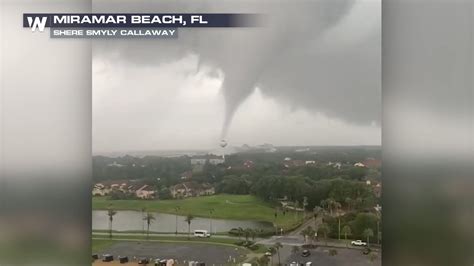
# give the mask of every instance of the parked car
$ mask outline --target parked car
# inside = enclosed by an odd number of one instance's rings
[[[310,251],[308,250],[303,250],[301,256],[303,257],[307,257],[311,255]]]
[[[351,244],[351,245],[358,246],[367,246],[367,243],[360,240],[354,240],[356,241],[352,241]]]
[[[128,257],[126,256],[119,256],[118,259],[121,264],[128,263],[129,261]]]
[[[197,237],[209,237],[211,236],[209,232],[206,230],[194,230],[194,236]]]
[[[147,258],[141,258],[138,260],[138,264],[142,264],[145,265],[149,263],[149,259]]]
[[[104,254],[102,260],[104,262],[109,262],[113,261],[113,255],[108,254]]]
[[[166,266],[167,260],[165,259],[155,259],[155,266]]]

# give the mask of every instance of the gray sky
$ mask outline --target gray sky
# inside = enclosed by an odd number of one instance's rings
[[[93,76],[93,147],[95,153],[117,151],[179,149],[214,149],[223,137],[232,145],[271,143],[275,145],[379,145],[381,141],[380,119],[381,115],[380,14],[380,2],[375,0],[349,1],[323,1],[279,2],[228,1],[224,4],[201,1],[192,2],[178,1],[164,5],[151,1],[141,1],[134,12],[252,12],[265,14],[267,20],[263,27],[250,29],[180,29],[179,40],[116,40],[94,41]],[[129,9],[126,4],[112,6],[103,1],[95,1],[94,11],[121,12]]]

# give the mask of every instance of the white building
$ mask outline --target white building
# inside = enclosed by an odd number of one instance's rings
[[[207,158],[191,158],[191,165],[203,165],[207,162]]]
[[[156,194],[156,191],[151,187],[147,185],[145,185],[136,190],[135,193],[136,197],[142,199],[154,199]]]
[[[209,163],[214,165],[223,164],[225,162],[225,158],[224,156],[220,157],[222,156],[213,156],[209,158]]]

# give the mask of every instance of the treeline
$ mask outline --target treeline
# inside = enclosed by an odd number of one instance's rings
[[[180,175],[191,168],[189,157],[184,156],[171,158],[152,156],[146,156],[142,158],[138,157],[128,156],[113,158],[101,156],[94,156],[93,161],[93,178],[96,183],[103,180],[114,180],[139,179],[148,180],[155,183],[158,179],[163,186],[169,186],[175,184],[178,182]]]
[[[350,239],[357,239],[366,240],[367,236],[366,233],[369,228],[373,235],[370,236],[369,240],[371,240],[375,243],[379,239],[381,238],[381,218],[374,213],[364,212],[357,213],[353,212],[349,212],[344,215],[339,217],[324,216],[323,222],[329,225],[328,232],[329,232],[328,237],[337,239],[339,236],[339,220],[340,218],[341,232],[341,239],[347,238]]]
[[[227,156],[226,157],[226,161],[230,164],[235,165],[243,163],[246,160],[251,160],[258,164],[262,164],[276,162],[280,162],[283,158],[288,157],[294,160],[313,160],[321,162],[359,162],[369,158],[381,158],[381,146],[374,146],[346,147],[340,146],[342,147],[311,147],[304,151],[297,152],[296,150],[304,148],[302,147],[278,147],[277,152],[266,152],[244,151]]]
[[[247,160],[254,162],[255,166],[251,171],[260,174],[282,174],[282,171],[287,171],[286,175],[298,175],[307,176],[313,179],[323,179],[333,177],[337,175],[345,176],[352,179],[359,178],[363,176],[362,170],[348,168],[340,170],[329,167],[322,167],[328,162],[338,162],[350,164],[361,161],[369,157],[380,158],[381,154],[381,147],[313,147],[304,152],[295,152],[297,147],[279,147],[277,152],[268,153],[264,152],[241,152],[226,156],[225,169],[219,169],[217,172],[211,165],[196,177],[210,181],[210,177],[218,179],[226,175],[236,174],[241,175],[243,170],[238,168]],[[191,170],[190,156],[170,157],[151,156],[137,157],[127,155],[119,157],[93,156],[93,177],[95,181],[117,179],[153,179],[160,178],[164,182],[175,183],[181,174],[186,171]],[[300,167],[293,169],[284,169],[282,163],[286,157],[296,160],[313,160],[318,162],[318,167]],[[227,170],[228,165],[233,167]]]
[[[239,194],[253,194],[267,201],[274,202],[284,198],[293,205],[298,205],[303,208],[303,203],[306,199],[306,207],[309,211],[316,206],[319,206],[322,201],[329,198],[339,202],[344,208],[352,210],[362,210],[369,209],[375,205],[378,201],[375,197],[371,187],[362,182],[336,177],[331,179],[317,180],[302,176],[292,176],[272,175],[257,177],[249,175],[238,176],[233,175],[226,176],[217,184],[216,188],[218,193]]]

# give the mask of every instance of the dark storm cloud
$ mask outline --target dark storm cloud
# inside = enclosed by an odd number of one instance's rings
[[[140,65],[155,65],[175,60],[191,53],[199,56],[199,66],[207,66],[223,72],[222,92],[226,103],[226,111],[222,134],[223,138],[235,112],[250,94],[258,87],[264,95],[290,105],[296,109],[301,108],[351,123],[362,125],[380,121],[381,104],[380,71],[380,1],[321,0],[315,1],[170,1],[163,2],[149,1],[134,2],[133,6],[124,2],[94,1],[94,12],[246,12],[264,14],[264,26],[256,28],[212,29],[180,29],[179,41],[158,41],[131,40],[97,41],[94,48],[95,56],[103,57]]]

